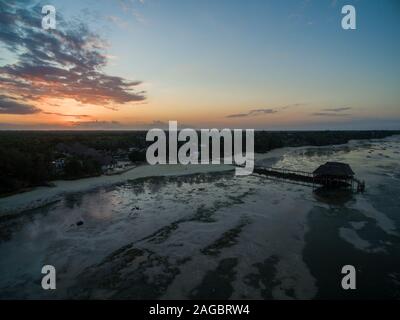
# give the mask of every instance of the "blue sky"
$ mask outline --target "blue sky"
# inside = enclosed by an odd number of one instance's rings
[[[54,115],[40,113],[19,115],[0,114],[0,123],[28,125],[45,123],[59,125],[64,121],[79,125],[87,122],[126,128],[173,120],[198,127],[221,126],[272,129],[369,129],[400,129],[400,61],[400,45],[398,40],[400,33],[400,2],[385,0],[334,1],[330,0],[245,1],[233,0],[141,0],[72,0],[68,1],[47,1],[46,4],[53,4],[62,18],[70,23],[81,21],[105,43],[102,52],[108,59],[101,72],[126,79],[142,81],[136,89],[145,92],[143,101],[114,101],[111,108],[82,101],[75,103],[70,98],[62,105],[70,109],[69,114],[89,113],[90,119],[72,119],[61,116],[56,117],[57,110],[48,106],[40,106]],[[344,4],[352,4],[356,8],[357,30],[342,30],[341,25],[341,9]],[[5,58],[0,65],[15,63],[19,53],[9,49],[3,49]]]

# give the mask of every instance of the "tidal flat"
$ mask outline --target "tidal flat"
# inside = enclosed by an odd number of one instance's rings
[[[366,181],[366,193],[345,194],[320,192],[306,186],[292,184],[255,175],[240,177],[230,170],[214,170],[180,175],[175,173],[151,177],[142,177],[74,192],[70,190],[60,195],[57,200],[35,208],[22,210],[0,216],[0,298],[47,299],[304,299],[400,298],[400,290],[400,136],[395,136],[379,140],[352,141],[347,144],[337,146],[288,148],[275,152],[272,157],[259,158],[258,163],[277,167],[311,171],[326,161],[340,161],[349,163],[358,176]],[[341,288],[341,267],[347,264],[355,265],[357,272],[357,290],[347,292]],[[57,290],[44,291],[41,287],[41,267],[47,264],[55,266],[57,273]]]

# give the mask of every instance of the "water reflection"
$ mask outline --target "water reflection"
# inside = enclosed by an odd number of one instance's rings
[[[276,159],[275,166],[310,171],[326,161],[343,161],[350,164],[358,176],[367,181],[366,194],[354,194],[345,190],[313,189],[309,187],[261,178],[256,176],[236,177],[233,172],[145,178],[96,189],[89,192],[66,195],[60,202],[0,219],[0,298],[135,298],[139,299],[162,298],[170,299],[189,298],[238,298],[257,299],[268,298],[297,299],[336,297],[347,298],[348,294],[331,288],[335,285],[338,263],[352,263],[374,280],[374,288],[359,289],[357,295],[364,297],[376,297],[373,293],[392,298],[399,292],[400,266],[397,258],[400,244],[400,205],[397,200],[400,193],[399,171],[400,155],[400,139],[333,147],[292,149]],[[40,267],[45,264],[52,264],[57,268],[59,280],[57,292],[51,294],[40,289]],[[366,160],[366,155],[376,156],[379,161]],[[375,267],[377,259],[383,263]]]
[[[342,206],[353,199],[354,195],[354,192],[349,188],[329,188],[324,186],[314,189],[313,192],[314,197],[317,201],[331,205]]]

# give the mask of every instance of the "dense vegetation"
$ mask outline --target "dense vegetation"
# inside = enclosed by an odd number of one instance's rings
[[[131,161],[145,161],[145,150],[149,143],[145,141],[146,132],[142,131],[87,131],[83,132],[49,131],[1,131],[0,136],[0,194],[5,195],[35,186],[47,184],[51,180],[62,178],[71,179],[102,174],[100,164],[94,159],[90,157],[70,157],[66,160],[64,169],[62,173],[55,171],[52,162],[61,156],[57,148],[60,143],[68,145],[76,143],[101,151],[103,154],[114,155],[122,150],[126,151],[130,148],[136,148],[128,154]],[[362,139],[383,138],[390,135],[400,133],[396,131],[346,131],[274,132],[258,131],[255,135],[255,152],[266,152],[275,148],[291,146],[314,145],[318,146],[345,143],[352,139]]]
[[[49,181],[60,178],[67,179],[73,179],[101,174],[101,169],[99,163],[89,157],[71,157],[66,160],[64,170],[61,174],[55,170],[52,162],[61,156],[56,148],[59,143],[72,144],[78,142],[88,147],[110,153],[117,151],[119,149],[127,149],[133,145],[144,146],[145,138],[145,132],[69,132],[55,131],[51,132],[47,131],[2,131],[0,134],[0,194],[8,194],[34,186],[42,185],[46,185]]]
[[[286,147],[307,146],[307,145],[314,146],[319,146],[339,144],[344,144],[351,140],[376,139],[384,138],[396,134],[400,134],[400,131],[288,131],[272,132],[260,131],[255,133],[255,152],[262,153],[269,151],[276,148]]]

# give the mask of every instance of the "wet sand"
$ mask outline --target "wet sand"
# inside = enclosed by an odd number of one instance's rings
[[[133,180],[100,185],[81,192],[70,192],[60,195],[59,200],[45,206],[0,218],[0,298],[166,299],[293,299],[332,298],[398,298],[400,290],[400,223],[398,198],[400,194],[400,139],[394,137],[379,141],[366,141],[331,147],[307,147],[278,150],[266,156],[264,164],[310,170],[327,160],[348,162],[357,174],[367,181],[366,193],[343,196],[315,192],[310,188],[254,176],[236,177],[232,170],[195,173],[175,176],[179,171],[169,171],[167,175],[155,177],[137,177]],[[341,267],[345,264],[354,264],[358,272],[358,290],[350,292],[340,289]],[[40,286],[40,268],[45,264],[53,264],[57,270],[57,290],[52,292],[42,290]]]
[[[117,175],[104,175],[97,177],[86,178],[77,180],[61,180],[52,182],[54,186],[50,187],[37,187],[25,192],[6,197],[0,198],[0,216],[18,213],[25,210],[37,208],[58,200],[65,194],[79,192],[86,192],[101,187],[119,184],[128,181],[147,177],[188,175],[200,173],[215,172],[222,172],[235,170],[233,166],[221,163],[220,165],[156,165],[152,166],[148,165],[143,165]],[[264,154],[255,154],[256,160],[266,165],[271,166],[282,158],[282,155],[292,148],[276,149]]]

